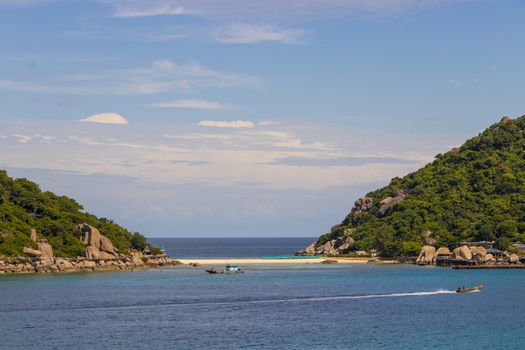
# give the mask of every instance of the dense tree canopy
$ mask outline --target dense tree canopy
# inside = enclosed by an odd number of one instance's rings
[[[525,240],[525,116],[512,120],[506,117],[477,136],[467,141],[464,145],[445,154],[439,154],[434,161],[421,169],[402,178],[393,178],[389,185],[367,194],[372,200],[371,208],[363,211],[352,211],[344,220],[341,225],[331,232],[320,237],[318,245],[343,235],[344,230],[350,228],[356,241],[351,250],[368,250],[375,249],[385,256],[412,254],[424,241],[424,232],[430,232],[432,238],[437,240],[437,245],[453,247],[461,241],[472,240],[495,240],[500,248],[507,248],[512,243],[519,240]],[[396,204],[380,211],[381,201],[388,197],[395,197],[401,194],[407,196]]]
[[[131,247],[139,249],[143,249],[147,244],[146,238],[138,233],[132,233],[110,220],[103,218],[99,218],[83,211],[83,207],[73,199],[63,196],[58,196],[50,192],[42,192],[37,184],[25,179],[11,179],[5,171],[0,171],[0,255],[10,256],[21,255],[23,246],[36,248],[36,244],[30,240],[31,229],[35,228],[39,237],[47,239],[53,247],[55,254],[59,256],[78,256],[83,254],[84,248],[80,240],[80,231],[77,224],[86,223],[99,229],[101,233],[110,239],[115,247],[124,253]]]

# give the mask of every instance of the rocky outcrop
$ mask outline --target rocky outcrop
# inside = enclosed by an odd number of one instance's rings
[[[425,230],[422,235],[422,239],[425,245],[434,246],[437,242],[437,241],[434,237],[433,232],[429,230]]]
[[[48,258],[52,259],[54,255],[53,256],[53,251],[52,247],[48,242],[47,240],[43,239],[42,239],[38,241],[38,249],[42,254],[41,253],[41,258]]]
[[[81,241],[86,247],[85,253],[85,257],[91,259],[113,259],[119,257],[117,250],[113,245],[110,239],[109,239],[100,233],[99,230],[87,224],[82,224],[78,226],[81,231]]]
[[[354,202],[354,206],[351,211],[352,213],[356,213],[358,214],[364,212],[365,212],[371,209],[373,205],[373,199],[369,197],[361,197]]]
[[[31,257],[40,257],[42,254],[42,252],[38,250],[33,249],[28,247],[24,247],[23,249],[23,253],[29,255]]]
[[[417,264],[422,265],[430,265],[435,264],[436,260],[437,253],[435,247],[431,246],[423,246],[421,251],[416,261]]]
[[[434,258],[434,247],[430,246],[424,246],[421,251],[415,263],[422,265],[435,264],[442,266],[481,266],[481,265],[498,267],[511,264],[522,265],[520,258],[517,254],[513,254],[506,252],[502,252],[497,258],[492,254],[488,253],[486,248],[482,246],[470,246],[464,245],[455,249],[451,252],[447,247],[442,247],[437,250]]]
[[[99,230],[87,224],[83,224],[78,226],[82,232],[81,239],[82,243],[87,246],[91,246],[95,247],[99,250],[112,254],[116,253],[116,250],[113,245],[110,239],[109,239],[100,233]]]
[[[32,241],[37,242],[38,238],[37,237],[36,229],[32,228],[34,229],[31,229],[30,238]]]
[[[379,215],[383,216],[389,208],[390,208],[394,206],[402,201],[407,197],[407,193],[404,191],[400,191],[397,195],[392,197],[388,197],[384,199],[380,202],[380,207],[378,211]]]
[[[296,255],[325,255],[329,254],[333,255],[344,254],[348,253],[355,241],[351,236],[338,237],[339,238],[328,241],[323,244],[318,246],[315,241],[303,250],[296,253]],[[346,229],[345,232],[348,232]],[[351,229],[349,232],[352,232]]]
[[[465,245],[454,249],[453,253],[455,258],[457,259],[466,260],[471,260],[473,255],[472,256],[472,252],[468,246]]]
[[[437,249],[436,254],[438,256],[448,256],[452,255],[452,253],[449,249],[448,247],[441,247]]]
[[[109,260],[93,260],[85,258],[57,258],[23,257],[9,259],[3,258],[0,262],[0,274],[13,273],[45,273],[68,272],[97,271],[120,270],[128,270],[140,268],[168,266],[182,264],[172,259],[165,255],[152,255],[147,257],[143,257],[138,253],[123,257]]]
[[[38,249],[27,247],[23,247],[23,253],[27,255],[26,257],[9,258],[0,258],[0,274],[11,273],[52,273],[59,272],[92,271],[122,270],[140,268],[163,266],[177,265],[181,263],[163,254],[157,255],[149,255],[145,256],[140,252],[131,248],[128,255],[119,254],[117,250],[108,238],[104,236],[96,229],[88,225],[78,225],[82,232],[81,242],[86,246],[85,251],[85,256],[74,258],[54,257],[53,250],[50,244],[44,239],[37,240]],[[32,230],[31,236],[36,239],[36,231]]]

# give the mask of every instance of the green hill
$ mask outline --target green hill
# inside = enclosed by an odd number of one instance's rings
[[[350,247],[336,253],[377,250],[381,256],[411,255],[418,252],[422,244],[431,242],[439,246],[455,247],[460,241],[494,240],[499,248],[507,249],[515,241],[525,241],[525,116],[513,120],[507,117],[446,154],[438,154],[433,162],[420,169],[401,178],[393,178],[389,185],[368,194],[356,202],[354,207],[341,224],[334,227],[331,232],[321,236],[315,245],[317,249],[328,242],[351,242]]]
[[[147,245],[146,238],[138,233],[132,233],[110,220],[103,218],[99,218],[83,211],[83,207],[73,199],[63,196],[58,196],[50,192],[42,192],[37,184],[25,179],[11,179],[5,171],[0,171],[0,256],[12,256],[23,255],[22,250],[24,246],[36,248],[36,243],[30,239],[31,229],[35,228],[39,238],[44,238],[48,240],[57,256],[71,257],[83,255],[85,249],[80,240],[81,231],[77,228],[79,224],[86,223],[97,228],[112,241],[113,245],[123,253],[127,252],[129,247],[141,250]]]

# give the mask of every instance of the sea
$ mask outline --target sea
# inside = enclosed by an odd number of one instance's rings
[[[0,275],[0,349],[262,349],[493,349],[522,348],[525,340],[525,270],[476,270],[468,271],[409,265],[336,264],[330,265],[308,264],[242,266],[246,273],[234,275],[209,275],[200,267],[182,266],[136,271],[35,275]],[[175,257],[258,257],[266,255],[283,255],[297,250],[313,239],[307,238],[267,238],[261,239],[165,239],[154,241]],[[481,284],[485,284],[485,291],[460,295],[453,292],[457,287]]]

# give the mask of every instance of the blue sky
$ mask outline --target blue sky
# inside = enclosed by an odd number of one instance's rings
[[[14,176],[31,178],[47,189],[75,197],[91,212],[108,217],[149,236],[215,236],[320,235],[344,217],[357,197],[432,160],[434,154],[450,149],[502,117],[524,115],[524,101],[525,5],[524,1],[468,0],[314,0],[266,1],[210,0],[120,1],[0,0],[0,145],[3,150],[0,165]]]

